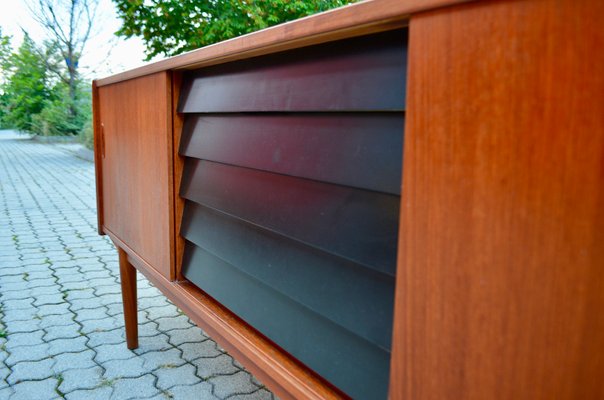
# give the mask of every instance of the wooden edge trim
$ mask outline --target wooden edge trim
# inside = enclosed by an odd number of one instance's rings
[[[182,73],[177,71],[172,71],[172,84],[171,103],[173,142],[172,154],[173,190],[173,201],[174,207],[172,207],[174,223],[172,226],[174,227],[174,271],[173,271],[175,279],[179,281],[184,280],[181,271],[184,248],[184,240],[180,234],[182,219],[184,208],[184,201],[179,195],[180,188],[184,166],[184,158],[179,155],[180,142],[184,118],[177,110],[180,93],[182,78]]]
[[[195,286],[187,282],[171,282],[159,273],[127,245],[111,232],[106,230],[111,240],[128,254],[128,260],[168,298],[219,344],[250,371],[278,396],[283,399],[342,399],[347,397],[320,378],[315,373],[301,365],[230,312]]]
[[[165,123],[166,141],[167,145],[165,150],[167,153],[168,166],[167,164],[168,174],[168,196],[169,244],[170,261],[169,272],[169,280],[175,280],[176,265],[175,261],[176,245],[175,215],[174,211],[175,207],[175,198],[173,194],[175,186],[174,163],[174,142],[173,109],[173,93],[172,95],[173,85],[172,78],[173,74],[169,71],[164,71],[166,81],[165,92],[165,100],[166,98],[165,110],[167,117]]]
[[[475,0],[367,0],[278,25],[208,46],[108,77],[98,80],[98,85],[103,86],[165,70],[195,68],[280,51],[371,33],[378,32],[405,26],[411,14]]]
[[[99,90],[97,80],[93,80],[92,85],[92,101],[93,123],[93,142],[96,186],[97,219],[97,231],[99,235],[104,235],[103,226],[104,221],[103,202],[102,156],[101,151],[102,132],[100,116]]]

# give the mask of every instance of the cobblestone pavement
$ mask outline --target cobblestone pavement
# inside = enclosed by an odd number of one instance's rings
[[[0,131],[0,399],[16,400],[79,399],[273,399],[272,394],[211,340],[144,278],[139,275],[139,350],[129,351],[125,344],[116,250],[108,238],[97,236],[93,164],[60,151],[55,146],[36,143],[7,131]]]

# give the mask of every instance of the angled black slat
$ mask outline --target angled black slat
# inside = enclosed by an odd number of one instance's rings
[[[186,76],[180,101],[180,111],[185,113],[206,112],[294,111],[353,111],[404,110],[406,87],[405,83],[407,50],[406,30],[396,30],[278,53],[205,68]]]
[[[197,246],[187,243],[183,265],[184,276],[218,301],[305,364],[355,399],[373,399],[386,398],[388,383],[390,353],[379,348],[323,318],[251,277]]]
[[[386,350],[390,350],[393,311],[394,279],[335,256],[330,255],[279,235],[189,201],[186,201],[181,232],[183,237],[224,260],[236,268],[260,281],[286,296]]]
[[[344,257],[391,276],[395,275],[399,208],[399,197],[392,195],[324,183],[272,173],[188,158],[186,162],[181,188],[181,196],[195,202],[218,210],[311,245],[333,254]]]
[[[330,113],[326,114],[258,114],[210,115],[198,114],[187,116],[183,131],[183,138],[181,142],[181,154],[190,157],[259,169],[295,176],[400,195],[404,118],[403,113],[366,113],[354,114]]]

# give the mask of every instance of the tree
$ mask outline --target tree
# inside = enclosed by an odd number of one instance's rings
[[[116,34],[127,37],[141,36],[146,46],[147,60],[159,54],[170,56],[288,21],[349,3],[355,0],[257,0],[253,1],[237,0],[171,0],[155,1],[133,0],[113,0],[117,7],[119,16],[124,24]]]
[[[45,105],[45,102],[51,98],[51,92],[48,88],[48,72],[44,60],[41,59],[39,51],[29,36],[25,35],[22,43],[17,51],[3,59],[2,67],[5,80],[2,84],[3,99],[3,122],[10,126],[21,130],[28,131],[32,129],[33,116],[41,112]]]
[[[78,118],[77,112],[79,77],[78,71],[79,61],[85,51],[92,34],[98,8],[99,0],[36,0],[28,5],[34,19],[44,27],[49,37],[50,46],[55,48],[50,54],[59,54],[60,58],[54,57],[46,58],[46,67],[68,86],[69,106],[69,117]],[[66,63],[63,68],[62,62]]]
[[[0,128],[5,126],[6,113],[6,109],[8,100],[8,95],[3,91],[2,87],[4,86],[6,77],[8,73],[9,64],[8,60],[9,60],[12,53],[12,50],[9,36],[3,36],[1,26],[0,29]]]

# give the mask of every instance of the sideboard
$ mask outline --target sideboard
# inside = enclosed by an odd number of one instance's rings
[[[92,82],[99,234],[108,235],[118,248],[128,348],[137,348],[136,270],[140,272],[280,398],[437,399],[604,399],[604,72],[604,2],[584,0],[369,0],[246,35]]]

